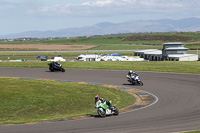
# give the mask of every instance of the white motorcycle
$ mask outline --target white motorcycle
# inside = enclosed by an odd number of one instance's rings
[[[110,109],[109,107],[106,103],[106,101],[102,103],[98,103],[95,107],[97,111],[97,112],[101,117],[105,117],[107,115],[118,115],[119,113],[118,109],[114,106],[113,105]],[[110,103],[112,102],[111,100]]]
[[[137,85],[143,86],[143,82],[141,80],[139,75],[135,75],[130,78],[127,74],[127,76],[128,82],[134,85],[139,84]]]

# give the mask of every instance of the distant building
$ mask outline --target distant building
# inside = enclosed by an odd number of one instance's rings
[[[162,59],[162,51],[161,50],[153,49],[148,49],[146,50],[142,50],[136,51],[134,52],[134,56],[140,56],[138,57],[143,58],[147,60],[156,61],[161,61]]]
[[[79,55],[76,59],[79,61],[144,61],[144,60],[143,58],[139,58],[137,55],[136,57],[130,56],[132,57],[126,56],[122,56],[119,54],[107,54],[106,56],[102,55],[94,54],[83,54]]]
[[[140,57],[150,61],[197,61],[198,59],[198,55],[194,54],[187,54],[188,50],[189,49],[184,47],[184,43],[176,42],[172,42],[170,43],[163,43],[163,49],[161,50],[151,49],[145,50],[135,51],[134,56],[140,56]]]

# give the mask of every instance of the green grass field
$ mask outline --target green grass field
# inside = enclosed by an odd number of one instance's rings
[[[189,131],[187,132],[179,132],[182,133],[200,133],[200,131]]]
[[[109,44],[111,45],[100,45],[97,47],[92,48],[89,50],[130,50],[145,49],[162,49],[162,48],[161,44],[160,46],[156,45],[157,46],[153,45],[125,45],[127,44],[121,45],[115,45]]]
[[[124,51],[118,51],[108,50],[108,49],[112,49],[112,46],[106,46],[108,47],[107,50],[105,51],[92,51],[84,52],[86,51],[74,52],[65,52],[61,51],[53,52],[21,52],[12,51],[8,52],[0,52],[0,60],[14,60],[19,59],[32,60],[36,60],[37,55],[38,56],[42,56],[44,57],[48,56],[49,59],[60,54],[65,59],[76,59],[77,56],[81,54],[94,54],[96,53],[100,55],[113,54],[118,53],[116,54],[121,54],[121,56],[133,56],[134,54],[134,50]],[[190,50],[189,49],[188,54],[197,54],[197,50]],[[200,49],[198,53],[199,55],[200,58]],[[154,47],[150,47],[146,46],[149,48],[153,48]],[[156,49],[156,45],[154,48]],[[131,47],[130,45],[129,49]],[[119,50],[121,50],[120,48]]]
[[[83,37],[67,38],[48,40],[40,41],[25,41],[21,42],[17,41],[13,42],[0,42],[0,44],[39,44],[37,45],[44,44],[66,44],[87,45],[99,45],[99,47],[93,49],[103,50],[104,49],[110,49],[114,50],[123,49],[144,49],[150,47],[151,48],[160,48],[162,47],[162,43],[171,42],[182,42],[188,44],[188,45],[184,46],[191,49],[200,49],[200,32],[184,32],[179,33],[152,33],[147,34],[143,33],[139,34],[115,35],[103,36]],[[130,37],[136,37],[136,39],[134,40],[129,40]],[[158,39],[154,37],[159,36]],[[144,38],[143,37],[143,36],[149,36]],[[173,37],[176,36],[175,38]]]
[[[126,92],[112,88],[108,88],[101,86],[90,85],[74,83],[61,82],[40,80],[5,78],[0,78],[0,124],[15,124],[33,122],[40,121],[53,120],[64,119],[72,117],[90,114],[97,114],[94,105],[94,96],[97,94],[103,97],[107,100],[112,100],[114,105],[119,108],[122,108],[129,105],[134,103],[134,97]]]
[[[198,61],[191,61],[193,62],[187,61],[156,61],[158,62],[154,61],[139,62],[133,61],[127,62],[123,61],[119,62],[120,61],[96,62],[84,62],[77,61],[73,62],[60,62],[64,68],[81,69],[98,69],[117,70],[132,70],[130,69],[137,71],[146,71],[165,72],[170,72],[183,73],[187,73],[200,74],[200,62]],[[0,63],[0,67],[19,67],[46,68],[47,68],[48,71],[48,67],[47,63],[49,62],[43,62],[39,61],[35,62],[30,61],[27,61],[23,62],[2,62]]]

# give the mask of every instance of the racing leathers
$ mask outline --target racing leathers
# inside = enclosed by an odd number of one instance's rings
[[[106,106],[107,104],[111,110],[112,108],[112,106],[110,101],[104,101],[106,100],[103,98],[99,98],[99,100],[96,100],[95,98],[95,108],[97,104],[98,106],[99,103],[103,103],[106,102]]]
[[[127,75],[127,79],[130,81],[132,81],[133,78],[134,80],[136,76],[139,76],[134,72],[129,72]]]

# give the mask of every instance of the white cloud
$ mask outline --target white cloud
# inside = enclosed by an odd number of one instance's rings
[[[82,5],[87,6],[97,6],[102,7],[106,5],[109,5],[113,3],[113,0],[100,0],[102,1],[88,2],[82,3]]]
[[[157,12],[161,14],[162,13],[170,13],[174,12],[175,13],[181,10],[186,12],[196,10],[200,10],[199,6],[197,6],[197,3],[190,2],[190,4],[188,4],[187,0],[178,1],[176,0],[122,0],[95,0],[97,1],[91,0],[82,0],[83,2],[80,1],[75,3],[71,3],[66,0],[66,4],[61,3],[57,2],[57,3],[53,0],[56,4],[50,4],[46,5],[43,3],[39,3],[39,0],[31,0],[28,2],[23,1],[19,7],[19,3],[14,7],[12,12],[31,15],[38,16],[61,16],[59,17],[68,16],[89,16],[93,17],[94,16],[98,17],[98,15],[103,16],[112,16],[112,14],[119,14],[117,15],[124,14],[138,14],[136,13],[143,14],[143,15]],[[196,7],[194,8],[191,7]]]
[[[69,8],[71,7],[71,4],[67,4],[69,5],[59,5],[49,6],[39,7],[36,11],[35,9],[36,13],[42,13],[42,15],[54,16],[55,15],[66,15],[71,14],[71,12]]]
[[[133,2],[137,2],[137,0],[122,0],[123,2],[127,2],[132,3]]]

